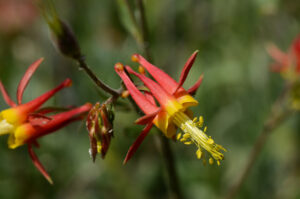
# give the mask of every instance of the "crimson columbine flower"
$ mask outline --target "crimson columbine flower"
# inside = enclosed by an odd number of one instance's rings
[[[267,49],[269,53],[273,58],[276,62],[277,63],[272,64],[272,67],[273,71],[281,73],[282,76],[286,79],[290,86],[289,99],[289,104],[293,109],[300,110],[300,55],[300,34],[292,43],[292,44],[288,52],[289,53],[285,53],[280,50],[274,45],[273,44],[269,45]]]
[[[282,73],[285,77],[290,78],[295,78],[299,77],[300,73],[300,34],[292,43],[292,44],[287,54],[283,52],[274,45],[272,44],[267,47],[267,49],[269,53],[276,62],[272,65],[272,69],[273,71]]]
[[[53,182],[39,161],[32,148],[32,144],[38,145],[36,139],[40,137],[53,132],[63,127],[71,122],[82,118],[82,114],[86,112],[91,108],[91,104],[86,104],[80,107],[64,112],[49,116],[45,115],[57,110],[51,108],[45,109],[39,109],[47,100],[60,90],[71,85],[71,80],[67,79],[54,89],[47,92],[33,100],[22,105],[22,99],[23,93],[32,75],[41,63],[43,59],[39,59],[29,67],[19,84],[17,91],[17,99],[18,103],[13,102],[7,93],[3,85],[0,80],[0,89],[3,95],[5,102],[12,107],[0,112],[0,135],[9,134],[8,143],[9,148],[14,149],[24,144],[28,144],[28,150],[31,158],[34,164],[50,183]]]
[[[218,165],[220,164],[220,160],[223,160],[224,156],[220,151],[221,150],[226,151],[223,147],[214,143],[213,139],[205,134],[206,127],[202,131],[203,123],[203,119],[202,117],[191,119],[192,114],[188,107],[195,106],[199,103],[191,95],[195,93],[202,81],[203,76],[200,77],[194,86],[187,90],[185,90],[182,86],[187,77],[188,73],[194,62],[198,52],[196,50],[188,60],[183,69],[178,83],[167,74],[160,69],[150,63],[140,55],[136,54],[132,55],[132,60],[138,63],[149,72],[156,82],[145,76],[142,69],[142,74],[137,73],[128,66],[125,67],[119,63],[115,65],[115,70],[121,78],[135,102],[146,115],[140,118],[135,122],[138,124],[146,124],[145,128],[135,142],[130,148],[124,161],[125,164],[134,153],[150,130],[153,124],[157,126],[168,138],[173,138],[176,136],[178,140],[188,145],[194,143],[197,147],[196,155],[199,159],[204,156],[202,149],[206,150],[213,158],[209,158],[209,163],[212,164],[216,160]],[[130,73],[135,75],[143,82],[150,92],[146,92],[142,93],[133,83],[127,75],[124,68]],[[176,135],[177,128],[182,129],[183,135],[179,133]],[[158,101],[161,107],[157,107],[154,98]]]

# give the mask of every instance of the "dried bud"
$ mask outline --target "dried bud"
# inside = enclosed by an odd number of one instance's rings
[[[48,4],[51,4],[50,5],[42,7],[42,9],[43,15],[46,20],[48,25],[51,30],[55,43],[55,44],[60,52],[64,55],[78,60],[82,57],[81,51],[75,35],[69,26],[65,23],[59,18],[54,6],[52,2],[49,1]],[[51,8],[46,8],[49,7]]]
[[[111,138],[113,135],[113,127],[112,123],[114,119],[113,111],[111,107],[104,104],[100,105],[98,101],[90,111],[87,119],[86,124],[89,133],[90,141],[90,152],[93,159],[93,161],[95,161],[96,155],[101,152],[102,158],[104,158],[108,150],[110,144]]]

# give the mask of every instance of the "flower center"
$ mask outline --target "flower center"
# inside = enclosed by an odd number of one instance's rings
[[[205,127],[204,130],[199,129],[203,126],[203,119],[204,118],[200,117],[198,123],[196,118],[192,121],[187,115],[182,112],[178,112],[173,115],[175,116],[174,117],[173,122],[184,132],[183,136],[182,137],[180,132],[177,136],[177,139],[184,143],[188,145],[193,143],[199,148],[196,152],[196,154],[199,160],[200,158],[204,156],[201,149],[205,149],[212,157],[213,158],[209,158],[209,164],[213,164],[214,160],[216,160],[217,164],[220,165],[220,160],[224,160],[224,156],[220,151],[222,150],[226,152],[226,148],[225,150],[221,145],[216,144],[213,139],[205,134],[207,127]],[[204,164],[206,160],[203,158]]]
[[[0,135],[8,134],[10,133],[14,130],[14,126],[6,121],[5,119],[4,119],[0,121]]]

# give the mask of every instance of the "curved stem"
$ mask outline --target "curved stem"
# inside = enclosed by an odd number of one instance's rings
[[[169,181],[170,190],[170,194],[172,199],[183,199],[183,195],[182,194],[180,185],[177,173],[176,171],[174,154],[173,154],[169,141],[166,137],[162,136],[159,136],[160,138],[161,145],[163,156],[167,169]]]
[[[110,87],[98,78],[94,73],[88,66],[83,58],[77,60],[79,64],[79,67],[84,70],[87,74],[94,82],[97,86],[113,96],[119,96],[120,94],[120,92],[119,91],[114,89]]]

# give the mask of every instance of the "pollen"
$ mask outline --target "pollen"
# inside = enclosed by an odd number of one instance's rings
[[[140,74],[145,74],[145,68],[143,66],[139,66],[138,70]]]
[[[192,143],[192,141],[187,141],[189,142],[184,142],[185,145],[191,145]]]
[[[180,140],[182,134],[180,133],[178,133],[176,139],[179,140]]]
[[[211,166],[214,162],[214,159],[213,158],[209,158],[209,163]]]
[[[177,135],[177,138],[186,145],[190,145],[190,144],[194,143],[197,147],[196,155],[198,159],[203,159],[203,164],[206,164],[205,155],[205,153],[201,151],[205,150],[208,156],[208,160],[209,164],[213,164],[215,162],[219,165],[220,165],[220,161],[224,159],[224,155],[221,151],[227,152],[226,151],[222,146],[215,143],[213,139],[209,136],[206,135],[207,128],[206,125],[202,131],[201,129],[202,125],[203,127],[204,121],[202,116],[199,117],[199,121],[197,121],[197,118],[192,120],[185,114],[182,112],[178,112],[174,114],[174,118],[173,121],[183,132],[183,137]]]
[[[126,90],[122,92],[121,97],[123,98],[127,98],[130,94],[128,90]]]
[[[139,59],[137,54],[133,54],[131,58],[132,61],[134,62],[138,62],[139,60]]]
[[[200,148],[196,151],[196,155],[198,159],[201,159],[202,155],[202,152]]]
[[[115,65],[115,69],[118,71],[123,71],[124,69],[124,68],[123,64],[120,63],[116,63]]]

